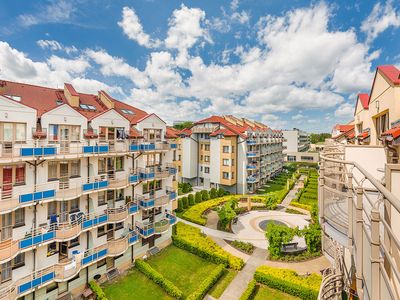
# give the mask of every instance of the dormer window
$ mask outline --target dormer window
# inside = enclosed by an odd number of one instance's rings
[[[121,109],[122,112],[126,114],[133,115],[134,115],[133,111],[132,111],[128,109]]]
[[[60,99],[56,99],[55,101],[58,106],[63,104],[63,101]]]
[[[18,102],[22,101],[21,100],[21,97],[16,95],[5,95],[5,96],[10,98]]]
[[[82,104],[79,105],[81,109],[93,111],[97,110],[96,109],[96,107],[92,105],[80,103]]]

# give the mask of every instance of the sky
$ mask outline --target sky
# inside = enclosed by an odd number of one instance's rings
[[[301,128],[310,132],[330,132],[333,124],[351,121],[357,94],[361,92],[369,93],[377,65],[387,64],[400,65],[400,1],[341,0],[337,1],[269,0],[194,1],[156,0],[121,1],[117,0],[64,0],[42,1],[0,1],[0,79],[62,88],[65,81],[72,83],[78,92],[95,93],[102,89],[119,99],[148,112],[154,112],[170,124],[182,120],[197,120],[215,114],[232,114],[260,121],[275,129]]]

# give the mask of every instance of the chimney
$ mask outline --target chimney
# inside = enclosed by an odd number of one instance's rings
[[[114,107],[114,102],[113,98],[108,95],[105,91],[102,90],[98,92],[98,97],[101,102],[109,109],[115,108]]]
[[[69,104],[73,107],[79,107],[79,95],[71,84],[67,83],[64,83],[64,95]]]

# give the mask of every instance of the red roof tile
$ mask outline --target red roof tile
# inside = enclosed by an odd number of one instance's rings
[[[390,81],[395,85],[400,85],[400,70],[398,70],[395,66],[391,65],[384,65],[382,66],[378,66],[378,68],[377,69]]]
[[[393,137],[395,139],[399,137],[400,135],[400,126],[396,126],[396,127],[390,129],[382,133],[381,136],[389,136],[389,135]]]
[[[368,109],[369,107],[369,95],[365,93],[360,93],[362,94],[358,94],[358,97],[364,109]]]
[[[143,136],[139,131],[134,128],[131,128],[129,132],[129,133],[128,137],[131,138],[142,138]]]
[[[214,116],[216,115],[203,119],[195,123],[195,124],[212,123],[216,123],[224,125],[227,128],[238,135],[239,135],[244,138],[246,138],[246,134],[244,133],[248,127],[246,126],[239,126],[232,123],[228,121],[224,118],[220,116]]]
[[[189,136],[193,133],[192,132],[189,128],[185,128],[180,131],[178,133],[179,136],[183,135],[185,136]]]
[[[231,130],[227,129],[220,129],[218,130],[217,130],[211,133],[210,136],[216,136],[222,134],[220,135],[229,136],[237,136],[237,134],[233,133]]]
[[[365,131],[357,135],[357,138],[360,139],[365,139],[369,137],[370,135],[368,131]]]
[[[338,125],[335,125],[335,129],[341,132],[341,133],[346,132],[352,129],[354,129],[354,124],[349,125],[349,124],[344,125],[340,124],[336,124]]]
[[[166,138],[169,139],[173,139],[178,138],[178,134],[180,131],[172,127],[167,127],[166,130]]]

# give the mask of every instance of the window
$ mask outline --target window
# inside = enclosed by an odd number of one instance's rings
[[[54,282],[46,286],[46,293],[49,293],[53,291],[58,289],[58,283],[56,282]]]
[[[376,127],[377,139],[378,143],[380,143],[379,139],[381,135],[383,132],[388,130],[389,128],[389,114],[387,113],[384,114],[376,118]]]
[[[15,170],[16,170],[15,180],[15,184],[18,185],[26,184],[25,183],[25,165],[23,164],[21,165],[17,165]]]
[[[106,205],[107,204],[106,199],[106,195],[105,193],[107,192],[99,192],[98,195],[98,206]]]
[[[231,165],[234,166],[234,159],[231,160]]]
[[[204,156],[204,161],[206,162],[210,162],[210,156]]]
[[[98,238],[105,235],[106,233],[106,226],[100,226],[102,227],[98,227],[97,232],[97,236]]]
[[[12,268],[15,269],[21,267],[25,265],[25,253],[21,253],[19,254],[13,259],[12,264]]]
[[[121,109],[122,112],[126,114],[134,115],[133,111],[132,111],[128,109]]]
[[[231,179],[234,179],[234,172],[232,172],[231,175]]]
[[[18,141],[25,141],[26,139],[26,124],[20,123],[16,123],[18,124],[15,124],[16,131],[15,136],[15,140]]]
[[[203,166],[200,166],[200,170],[202,173],[203,170]]]
[[[116,223],[115,226],[115,230],[118,230],[123,228],[124,227],[124,223],[122,222],[118,222],[120,223]]]
[[[80,126],[71,126],[71,141],[75,142],[80,140]]]
[[[210,144],[205,144],[205,151],[210,151]]]
[[[49,161],[48,164],[48,179],[49,181],[58,179],[57,178],[57,169],[58,163],[55,161]]]
[[[229,166],[230,165],[229,160],[230,159],[223,159],[223,166]]]
[[[57,202],[50,202],[47,204],[48,210],[48,218],[53,215],[57,215]]]
[[[116,171],[123,171],[124,167],[124,157],[120,156],[122,157],[117,157],[116,160]]]
[[[47,251],[47,256],[50,256],[55,254],[58,253],[57,248],[57,243],[55,242],[48,244]]]
[[[206,174],[210,173],[210,168],[209,167],[205,167],[204,169],[204,173],[208,173]]]
[[[71,162],[71,177],[80,177],[80,160],[75,160]]]
[[[200,156],[200,161],[203,161],[203,155]]]
[[[106,259],[105,258],[103,259],[98,261],[97,264],[97,268],[99,268],[105,265],[106,265]]]
[[[223,172],[223,179],[229,179],[229,173],[227,172]]]
[[[306,161],[313,161],[313,157],[311,156],[301,156],[301,160]]]
[[[100,158],[98,161],[98,174],[102,174],[106,173],[106,158]]]
[[[229,146],[223,146],[223,153],[229,153]]]
[[[69,246],[70,248],[75,247],[79,245],[79,236],[75,238],[71,240],[70,239]]]
[[[15,218],[14,227],[24,226],[25,224],[25,208],[20,208],[16,210],[15,209],[14,215],[15,213]]]
[[[79,211],[79,198],[75,199],[74,199],[70,201],[70,213],[73,213]]]
[[[230,153],[234,153],[234,146],[232,146],[232,152]]]

